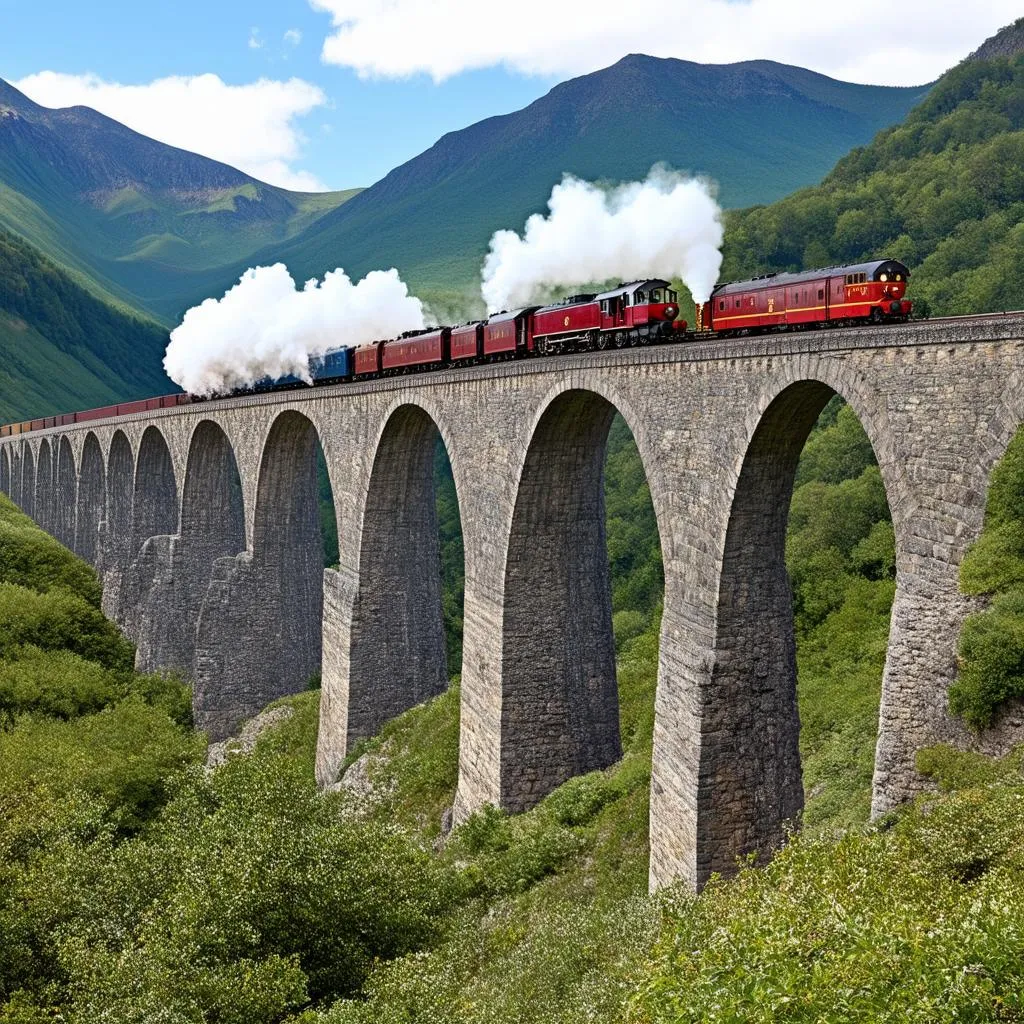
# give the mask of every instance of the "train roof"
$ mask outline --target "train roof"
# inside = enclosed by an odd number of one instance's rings
[[[487,318],[486,323],[491,324],[498,324],[514,320],[523,315],[535,311],[541,307],[535,306],[529,306],[509,311],[502,311]]]
[[[613,289],[598,294],[592,293],[585,293],[568,297],[556,303],[551,303],[538,308],[542,311],[553,310],[572,305],[583,303],[599,301],[616,297],[626,293],[632,293],[641,288],[647,289],[653,287],[671,287],[670,283],[662,279],[647,279],[622,284]]]
[[[893,272],[901,273],[908,279],[910,274],[906,266],[898,260],[890,259],[883,259],[868,262],[848,265],[840,265],[795,273],[774,273],[743,281],[718,285],[712,290],[712,295],[718,295],[749,291],[753,289],[789,285],[856,273],[866,273],[869,279],[874,279],[875,275],[891,266]]]
[[[647,290],[653,287],[670,287],[670,282],[662,279],[649,279],[622,284],[616,288],[599,294],[596,297],[597,301],[615,297],[625,293],[631,293],[640,288]]]

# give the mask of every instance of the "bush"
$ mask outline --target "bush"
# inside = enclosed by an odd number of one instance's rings
[[[57,587],[44,595],[14,583],[0,583],[0,659],[15,657],[19,648],[29,645],[45,650],[66,650],[115,671],[130,672],[134,661],[134,648],[94,605],[65,589]]]
[[[184,732],[161,711],[133,696],[105,710],[68,721],[22,718],[10,730],[0,733],[0,800],[7,804],[22,802],[28,808],[38,794],[78,791],[99,799],[118,828],[127,833],[135,830],[158,811],[166,799],[172,777],[181,768],[198,760],[204,748],[202,737]]]
[[[99,607],[101,596],[101,586],[94,570],[51,537],[39,529],[20,510],[15,517],[6,508],[0,511],[0,583],[15,583],[40,592],[46,592],[56,587],[61,587],[77,595],[95,607]],[[10,504],[8,499],[0,495],[0,500]]]
[[[990,609],[968,617],[962,628],[959,647],[961,663],[957,679],[949,691],[950,710],[972,726],[981,729],[991,725],[999,708],[1009,700],[1024,697],[1024,592],[1017,591],[996,597]]]
[[[664,933],[637,993],[629,1019],[637,1022],[814,1021],[858,1021],[871,1022],[1015,1020],[1024,1012],[1024,960],[1021,956],[1024,910],[1024,788],[998,785],[959,793],[902,817],[890,830],[866,835],[850,834],[837,842],[798,837],[766,868],[744,870],[733,882],[712,882],[698,900],[681,893],[668,895]]]
[[[123,697],[125,689],[122,676],[66,650],[43,651],[33,645],[15,651],[15,660],[0,661],[0,719],[10,722],[18,715],[35,714],[67,719],[95,712]]]
[[[993,467],[982,534],[966,555],[961,567],[961,589],[972,595],[994,595],[990,607],[967,618],[962,627],[959,645],[960,664],[957,678],[949,692],[949,709],[977,730],[990,726],[1006,701],[1024,697],[1024,427],[1017,432],[999,463]]]

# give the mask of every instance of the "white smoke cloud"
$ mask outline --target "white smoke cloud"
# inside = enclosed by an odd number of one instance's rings
[[[678,277],[689,287],[696,301],[706,301],[719,275],[723,230],[720,210],[708,183],[655,166],[644,182],[629,183],[605,190],[567,174],[551,192],[548,215],[535,214],[528,219],[522,236],[511,230],[499,230],[492,237],[482,272],[482,293],[490,311],[526,305],[550,289],[604,281]]]
[[[373,272],[354,284],[341,268],[326,274],[322,283],[313,278],[298,290],[284,264],[249,269],[221,299],[211,298],[188,310],[171,336],[164,360],[165,372],[189,394],[210,395],[253,384],[258,380],[292,374],[309,380],[309,359],[332,349],[390,337],[424,326],[424,306],[411,294],[395,269]]]

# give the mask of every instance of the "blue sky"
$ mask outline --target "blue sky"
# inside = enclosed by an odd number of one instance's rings
[[[341,188],[368,184],[432,144],[443,133],[528,104],[561,80],[608,65],[632,50],[715,63],[768,56],[852,81],[910,85],[932,79],[1017,15],[1016,0],[990,0],[974,7],[937,0],[863,0],[856,6],[838,5],[828,19],[806,19],[804,0],[579,0],[522,0],[498,5],[485,0],[217,0],[153,0],[146,4],[124,0],[0,0],[0,75],[49,107],[85,102],[149,135],[223,160],[273,182],[299,188]],[[865,23],[881,29],[864,33]]]
[[[305,139],[300,164],[329,188],[369,185],[394,167],[432,145],[441,135],[492,115],[518,109],[544,94],[562,75],[525,76],[494,68],[469,72],[436,85],[426,76],[402,80],[361,80],[352,69],[322,63],[320,53],[331,19],[304,2],[238,3],[233,0],[155,0],[144,5],[129,0],[71,3],[53,3],[0,0],[0,77],[11,82],[46,69],[77,75],[92,73],[121,83],[141,83],[168,76],[214,73],[230,84],[241,85],[260,78],[285,79],[297,76],[322,88],[328,100],[299,120],[298,127]],[[296,29],[302,34],[297,45],[284,41],[284,33]],[[258,49],[248,45],[254,28],[258,29]]]

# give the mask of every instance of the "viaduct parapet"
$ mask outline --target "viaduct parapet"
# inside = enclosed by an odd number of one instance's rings
[[[433,476],[433,453],[439,435],[451,459],[466,550],[458,820],[489,802],[519,812],[569,777],[614,763],[621,751],[604,520],[602,463],[612,415],[622,414],[637,441],[657,518],[666,576],[654,729],[650,823],[652,887],[680,879],[695,887],[751,850],[769,853],[803,805],[791,594],[784,561],[786,519],[798,457],[815,419],[835,392],[852,405],[874,446],[892,513],[897,549],[897,581],[879,722],[872,807],[882,813],[921,790],[914,753],[937,740],[998,750],[1024,737],[1024,724],[1011,715],[978,741],[946,711],[960,623],[974,605],[958,591],[958,564],[981,528],[989,473],[1024,416],[1024,315],[935,321],[882,329],[835,330],[523,361],[370,382],[240,397],[23,435],[0,443],[0,486],[47,530],[96,566],[104,582],[104,608],[137,643],[139,668],[181,671],[194,681],[196,724],[219,739],[270,701],[305,688],[312,674],[323,672],[317,781],[333,783],[352,743],[446,685]],[[340,554],[338,567],[323,570],[317,477],[318,445],[333,488]]]

